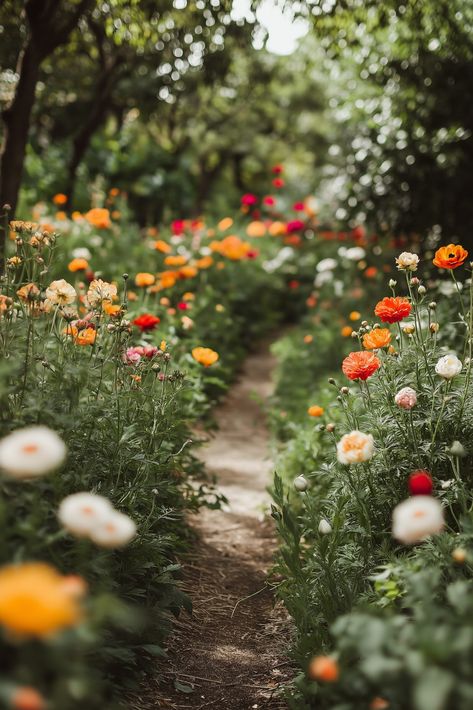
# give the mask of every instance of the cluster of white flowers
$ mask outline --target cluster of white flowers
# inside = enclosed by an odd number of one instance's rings
[[[355,246],[350,248],[342,247],[339,248],[338,253],[341,257],[348,259],[350,261],[357,262],[364,259],[366,255],[365,250],[361,247]]]
[[[268,273],[272,273],[276,271],[288,260],[292,258],[294,254],[294,248],[287,246],[283,247],[273,259],[265,261],[262,265],[264,270]]]
[[[67,451],[65,443],[54,431],[45,426],[40,425],[23,428],[15,431],[3,438],[0,442],[0,467],[5,474],[12,478],[20,480],[35,478],[43,475],[57,468],[64,462]]]
[[[58,513],[58,518],[65,529],[76,537],[83,538],[88,538],[101,547],[110,548],[122,547],[131,541],[136,534],[136,525],[131,518],[115,509],[107,498],[87,492],[80,492],[67,497],[61,502]]]

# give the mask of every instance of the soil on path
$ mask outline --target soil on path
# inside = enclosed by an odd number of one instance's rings
[[[184,588],[193,600],[193,617],[182,616],[169,643],[169,661],[160,668],[160,678],[136,707],[145,710],[156,708],[183,710],[194,708],[217,710],[279,710],[288,707],[277,692],[288,677],[290,669],[285,653],[289,642],[289,624],[281,607],[276,604],[267,579],[276,545],[272,523],[263,513],[268,510],[270,499],[266,489],[271,479],[272,465],[269,459],[269,438],[264,415],[259,403],[271,395],[271,373],[274,363],[267,343],[247,359],[240,378],[216,413],[219,428],[214,438],[202,448],[200,456],[209,472],[217,476],[219,488],[230,503],[221,511],[203,510],[192,524],[198,535],[194,550],[184,558]],[[176,684],[187,686],[192,692],[185,693],[176,689]]]

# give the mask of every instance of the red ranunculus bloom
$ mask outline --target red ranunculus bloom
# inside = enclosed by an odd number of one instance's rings
[[[273,186],[278,189],[283,187],[284,185],[285,184],[283,179],[281,178],[274,178],[272,182]]]
[[[180,302],[177,304],[177,308],[182,311],[184,311],[188,310],[189,307],[187,303],[185,302]]]
[[[160,318],[151,314],[147,313],[140,316],[133,321],[133,324],[139,328],[143,332],[150,331],[154,329],[160,322]]]
[[[301,212],[299,211],[304,211],[305,207],[305,206],[303,202],[295,202],[293,206],[293,210],[296,211]]]
[[[291,220],[293,221],[289,221],[286,225],[286,230],[289,234],[300,231],[304,228],[305,224],[302,220]]]
[[[275,198],[269,195],[263,198],[263,203],[267,206],[274,206],[276,201],[275,202]]]
[[[254,194],[248,193],[244,194],[241,198],[241,204],[245,206],[252,206],[256,204],[257,202],[257,198]]]
[[[351,353],[343,360],[342,367],[343,373],[351,380],[366,380],[380,367],[381,363],[379,359],[371,352],[363,351],[356,351]]]
[[[408,484],[410,493],[413,495],[431,495],[433,488],[433,483],[432,479],[430,475],[427,471],[423,470],[417,470],[410,475]]]
[[[176,235],[180,235],[183,233],[185,228],[185,224],[184,220],[174,220],[171,224],[171,229],[173,234]]]
[[[406,297],[386,297],[377,303],[374,313],[384,322],[391,323],[399,322],[410,315],[412,306]]]
[[[282,174],[283,170],[283,166],[280,164],[276,164],[278,165],[273,166],[272,170],[273,174],[279,175]]]
[[[246,255],[247,259],[254,259],[258,257],[259,253],[259,251],[255,249],[251,249],[247,251]]]

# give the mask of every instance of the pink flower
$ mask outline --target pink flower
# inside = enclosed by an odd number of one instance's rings
[[[257,202],[257,198],[254,194],[248,193],[244,194],[241,198],[241,204],[247,206],[252,206],[256,204]]]
[[[123,360],[126,364],[136,366],[140,363],[142,355],[140,351],[142,349],[138,347],[128,347],[123,356]]]
[[[417,395],[415,390],[410,387],[403,387],[395,396],[395,403],[401,408],[406,410],[410,410],[416,405],[417,401]]]
[[[275,198],[269,195],[263,198],[263,204],[267,205],[268,206],[274,206],[276,201]]]
[[[302,202],[296,202],[293,206],[293,210],[296,211],[301,212],[299,211],[304,211],[305,207],[304,203]]]
[[[184,311],[188,310],[189,307],[187,303],[185,302],[180,302],[177,304],[177,308],[182,311]]]
[[[185,228],[185,224],[184,220],[174,220],[171,224],[172,233],[175,235],[179,235],[183,233]]]
[[[289,234],[292,233],[297,232],[303,229],[305,225],[305,223],[301,220],[296,220],[289,221],[286,226],[286,229]]]

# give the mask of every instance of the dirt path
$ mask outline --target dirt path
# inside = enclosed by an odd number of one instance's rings
[[[268,431],[258,402],[271,395],[271,371],[274,364],[268,343],[247,359],[240,378],[216,413],[219,429],[214,438],[202,448],[201,456],[209,472],[217,474],[220,489],[229,500],[229,505],[222,511],[202,511],[192,524],[199,536],[195,549],[184,560],[184,587],[193,599],[193,618],[182,617],[170,642],[169,663],[164,667],[165,683],[157,680],[157,688],[151,690],[152,700],[144,699],[143,709],[162,708],[185,710],[189,708],[224,710],[277,710],[288,707],[277,695],[279,687],[287,678],[289,667],[283,651],[288,647],[288,623],[281,608],[275,608],[273,595],[268,587],[266,575],[271,566],[275,543],[271,522],[264,515],[270,500],[266,490],[273,467],[268,458]],[[176,690],[175,681],[188,687],[188,693]]]

